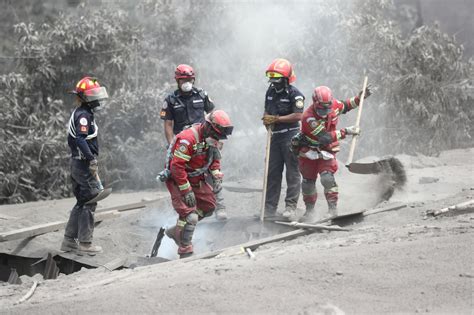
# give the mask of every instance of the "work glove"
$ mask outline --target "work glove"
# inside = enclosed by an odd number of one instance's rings
[[[345,128],[344,128],[346,136],[347,135],[360,135],[360,127],[356,126],[350,126]]]
[[[262,119],[265,126],[268,126],[273,124],[279,121],[279,116],[275,115],[264,115]]]
[[[368,98],[372,93],[371,89],[371,85],[370,84],[366,87],[364,99]],[[360,97],[361,99],[362,93],[363,91],[361,90],[358,95],[360,100]]]
[[[301,148],[302,144],[303,134],[299,133],[297,133],[297,134],[293,136],[290,142],[290,151],[297,155],[299,154],[300,146]]]
[[[183,196],[183,200],[185,204],[189,207],[193,207],[196,206],[196,200],[194,192],[191,190],[190,190]]]
[[[216,195],[217,194],[222,190],[223,177],[214,177],[213,180],[213,191]]]
[[[92,175],[95,177],[97,176],[98,168],[98,163],[97,159],[94,159],[89,162],[89,169]]]

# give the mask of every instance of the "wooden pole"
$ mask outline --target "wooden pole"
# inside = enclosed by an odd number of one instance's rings
[[[263,222],[264,220],[265,203],[266,197],[268,177],[269,161],[270,150],[273,125],[272,125],[268,128],[267,133],[266,145],[265,162],[264,176],[263,185],[263,190],[261,204],[260,221]]]
[[[366,87],[367,87],[368,78],[369,77],[365,76],[363,84],[362,95],[361,93],[360,100],[357,115],[355,126],[359,127],[360,123],[361,115],[362,113],[363,103],[365,96]],[[357,139],[358,137],[357,135],[353,135],[350,148],[348,159],[346,165],[347,166],[349,166],[352,162],[354,155],[355,148]]]

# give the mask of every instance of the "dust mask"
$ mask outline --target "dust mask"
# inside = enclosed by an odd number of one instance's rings
[[[181,90],[184,92],[189,92],[191,91],[193,87],[193,83],[191,82],[184,82],[181,86]]]

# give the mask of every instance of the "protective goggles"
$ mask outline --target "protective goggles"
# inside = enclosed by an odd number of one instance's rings
[[[281,78],[285,77],[281,74],[276,72],[268,71],[267,73],[266,71],[266,76],[269,78]]]
[[[224,127],[225,126],[214,125],[213,128],[215,132],[215,137],[220,140],[227,139],[227,137],[231,135],[233,131],[234,126],[230,126]]]

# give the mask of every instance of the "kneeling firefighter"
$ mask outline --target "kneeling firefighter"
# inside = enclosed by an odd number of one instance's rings
[[[229,117],[223,110],[216,110],[206,115],[205,122],[193,125],[189,128],[184,130],[176,135],[171,143],[167,161],[168,170],[166,184],[171,196],[173,206],[179,217],[175,226],[166,230],[167,236],[173,239],[178,246],[178,253],[181,258],[189,256],[193,253],[192,239],[196,225],[199,220],[212,215],[216,207],[216,200],[215,196],[222,188],[223,174],[220,170],[221,149],[223,145],[222,141],[232,134],[233,127]],[[205,176],[213,176],[213,187],[205,181]]]

